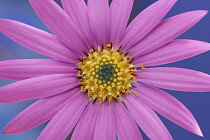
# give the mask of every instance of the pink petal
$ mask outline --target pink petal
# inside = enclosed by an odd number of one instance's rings
[[[108,43],[109,29],[109,5],[108,0],[88,0],[88,13],[90,24],[91,29],[94,37],[96,39],[97,45],[106,44]]]
[[[173,139],[167,129],[159,118],[151,108],[150,108],[146,105],[140,100],[136,99],[138,98],[131,95],[126,95],[125,100],[126,98],[126,105],[131,114],[137,123],[140,127],[150,139],[155,140],[173,140]]]
[[[103,103],[101,104],[96,123],[94,136],[94,140],[116,140],[116,132],[115,119],[113,107],[114,104],[112,103],[106,102],[108,103]]]
[[[37,140],[52,140],[54,139],[59,140],[63,140],[67,137],[74,127],[78,121],[84,110],[86,105],[86,103],[88,100],[86,95],[78,94],[78,95],[73,97],[68,100],[66,104],[53,118],[45,128],[40,135]]]
[[[63,74],[76,73],[76,71],[73,66],[67,63],[64,63],[59,61],[47,59],[23,59],[21,60],[14,60],[0,61],[0,78],[14,80],[22,80],[39,76],[47,75],[52,74]]]
[[[179,101],[167,93],[161,90],[145,85],[138,83],[139,84],[135,84],[137,88],[134,88],[133,91],[140,94],[139,99],[140,99],[150,107],[168,119],[186,129],[200,136],[203,136],[199,126],[190,111]]]
[[[70,17],[75,24],[76,25],[78,26],[81,33],[86,39],[89,45],[89,47],[95,45],[94,39],[90,28],[90,25],[88,17],[88,11],[87,6],[84,0],[61,0],[63,5],[64,9],[66,12]]]
[[[121,102],[117,102],[119,103],[114,103],[114,110],[116,122],[117,134],[118,139],[121,140],[143,140],[139,130],[134,120],[127,109],[126,108]]]
[[[55,36],[43,31],[25,24],[16,21],[5,19],[0,19],[0,31],[13,40],[22,45],[32,50],[49,57],[63,61],[72,63],[76,63],[77,62],[76,59],[77,58],[74,53],[73,53],[56,38]]]
[[[85,44],[84,38],[83,38],[78,29],[71,19],[70,18],[63,10],[63,9],[52,0],[29,0],[30,3],[33,8],[37,14],[45,24],[52,32],[54,34],[58,37],[59,41],[60,40],[72,50],[78,54],[82,56],[83,56],[83,51],[87,51],[87,44]]]
[[[110,41],[112,42],[120,40],[122,36],[128,22],[129,18],[132,8],[134,0],[113,0],[110,7]]]
[[[176,2],[178,0],[159,0],[147,8],[136,17],[131,23],[128,27],[125,32],[122,40],[125,44],[124,49],[126,50],[133,46],[135,44],[148,34],[163,18],[166,15]]]
[[[200,72],[192,70],[180,68],[160,67],[156,68],[148,68],[144,70],[137,71],[136,73],[138,74],[137,79],[140,82],[144,83],[161,88],[166,89],[182,91],[202,92],[205,92],[210,91],[210,75]]]
[[[3,132],[3,133],[8,134],[14,134],[26,131],[35,127],[49,120],[53,117],[54,117],[57,112],[65,105],[67,100],[69,100],[69,98],[80,93],[77,92],[80,92],[79,89],[73,89],[73,90],[57,95],[50,97],[44,98],[37,101],[23,111],[14,118],[6,127]]]
[[[82,115],[76,127],[72,136],[71,140],[93,140],[94,136],[94,134],[96,123],[97,118],[100,107],[100,105],[97,101],[95,104],[91,103],[89,103],[89,104]]]
[[[152,51],[168,43],[185,32],[193,26],[204,17],[207,13],[208,12],[203,10],[199,10],[197,11],[193,11],[180,14],[165,20],[160,23],[142,40],[129,50],[130,54],[134,57],[137,57]]]
[[[178,61],[192,57],[210,50],[210,43],[208,43],[200,41],[192,40],[186,40],[182,39],[184,40],[178,40],[172,41],[169,43],[161,47],[154,51],[139,57],[136,59],[135,59],[133,63],[136,64],[142,63],[145,66],[152,66],[166,64]]]
[[[0,88],[0,102],[5,103],[9,103],[16,102],[33,99],[42,98],[55,95],[66,91],[79,85],[79,82],[75,79],[75,75],[69,74],[52,74],[54,75],[49,75],[32,78],[24,80],[5,86]]]

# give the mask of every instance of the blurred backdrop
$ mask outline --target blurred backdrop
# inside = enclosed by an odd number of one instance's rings
[[[199,123],[201,128],[204,135],[204,138],[203,138],[191,133],[160,116],[161,119],[164,123],[171,133],[175,140],[210,140],[210,93],[200,93],[182,92],[170,91],[164,90],[166,91],[181,101],[193,114]],[[29,4],[27,0],[0,0],[0,18],[4,18],[16,20],[44,30],[50,32],[42,22],[37,16]],[[47,58],[41,55],[27,49],[9,39],[0,32],[0,61],[14,59],[24,59]],[[210,51],[203,54],[189,59],[174,63],[163,66],[182,67],[196,70],[210,74]],[[36,100],[31,101],[27,101],[16,103],[6,104],[0,103],[0,131],[2,131],[9,121],[28,106]],[[196,25],[191,29],[178,38],[186,39],[192,39],[210,42],[210,13]],[[195,10],[210,10],[210,0],[179,0],[172,10],[167,14],[166,18],[185,12]],[[47,123],[44,124],[33,129],[19,134],[11,135],[7,135],[0,133],[0,140],[35,140]],[[140,12],[145,8],[157,0],[135,0],[134,6],[130,20],[131,20]],[[0,79],[0,87],[11,83],[15,81],[4,80]],[[144,139],[147,140],[147,136],[142,132]],[[61,6],[60,0],[55,1]]]

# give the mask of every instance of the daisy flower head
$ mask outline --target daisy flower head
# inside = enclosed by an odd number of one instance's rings
[[[173,139],[169,132],[155,112],[160,114],[180,126],[200,136],[203,136],[199,126],[192,114],[183,104],[173,97],[159,88],[179,91],[202,92],[210,92],[210,75],[200,72],[183,68],[161,67],[152,67],[178,61],[203,53],[210,50],[210,44],[206,42],[186,39],[174,39],[189,29],[199,21],[208,13],[204,10],[200,10],[183,13],[162,21],[164,17],[178,0],[160,0],[151,5],[143,11],[127,26],[127,24],[133,5],[134,0],[113,0],[109,6],[108,0],[88,0],[87,4],[82,0],[61,0],[63,5],[63,9],[56,4],[53,0],[29,0],[30,4],[41,19],[50,30],[52,34],[13,20],[5,19],[0,19],[0,31],[8,37],[20,44],[34,51],[49,57],[53,59],[29,59],[0,61],[0,78],[19,81],[14,83],[0,88],[0,103],[11,103],[34,99],[39,99],[19,114],[7,125],[3,131],[6,134],[14,134],[26,131],[39,125],[49,120],[50,121],[39,136],[37,140],[64,140],[72,130],[73,132],[71,140],[116,140],[116,136],[119,140],[142,140],[138,125],[151,140],[171,140]]]

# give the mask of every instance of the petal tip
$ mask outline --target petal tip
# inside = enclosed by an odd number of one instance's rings
[[[204,16],[210,12],[207,10],[202,10],[202,11],[204,15]]]
[[[190,11],[182,14],[189,14],[189,16],[196,17],[199,19],[201,19],[210,11],[204,10],[193,10],[195,11]]]
[[[5,129],[1,132],[4,134],[10,134],[8,130],[7,132],[7,129]]]
[[[200,128],[199,127],[197,134],[198,136],[203,137],[204,137],[204,136]]]
[[[196,10],[198,11],[194,11],[196,12],[202,17],[203,17],[210,11],[206,10]]]
[[[6,126],[2,132],[4,134],[17,134],[17,132],[15,132],[13,128],[12,130],[11,127]]]
[[[207,10],[202,10],[207,14],[209,11]]]
[[[205,137],[204,136],[198,124],[197,123],[196,121],[196,125],[195,128],[190,132],[192,132],[197,135],[201,137]]]
[[[10,122],[4,129],[2,132],[4,134],[15,134],[11,132],[13,131],[12,130],[10,126],[9,127]]]

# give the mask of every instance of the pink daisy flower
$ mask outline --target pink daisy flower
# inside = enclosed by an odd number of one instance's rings
[[[159,65],[166,64],[182,60],[202,53],[210,50],[210,44],[205,42],[185,39],[173,40],[176,38],[194,25],[206,15],[207,11],[202,10],[187,12],[161,21],[176,2],[176,0],[160,0],[148,7],[142,12],[126,27],[133,4],[133,0],[113,0],[109,7],[108,0],[88,0],[87,6],[83,0],[62,0],[64,10],[57,5],[53,0],[28,0],[38,15],[54,35],[19,22],[6,19],[0,19],[0,31],[7,36],[18,43],[32,50],[44,55],[53,59],[32,59],[0,61],[0,78],[20,81],[0,88],[0,103],[10,103],[41,98],[26,109],[13,119],[2,132],[6,134],[16,134],[33,128],[49,120],[51,120],[39,136],[37,140],[52,140],[50,139],[64,140],[74,128],[74,130],[71,140],[115,140],[117,136],[119,140],[141,140],[142,138],[138,126],[142,129],[149,138],[153,140],[169,140],[173,139],[165,126],[156,114],[155,111],[180,126],[200,136],[203,136],[198,124],[193,116],[187,108],[179,101],[167,93],[157,88],[182,91],[201,92],[210,91],[210,75],[197,71],[180,68],[158,67],[151,67]]]

